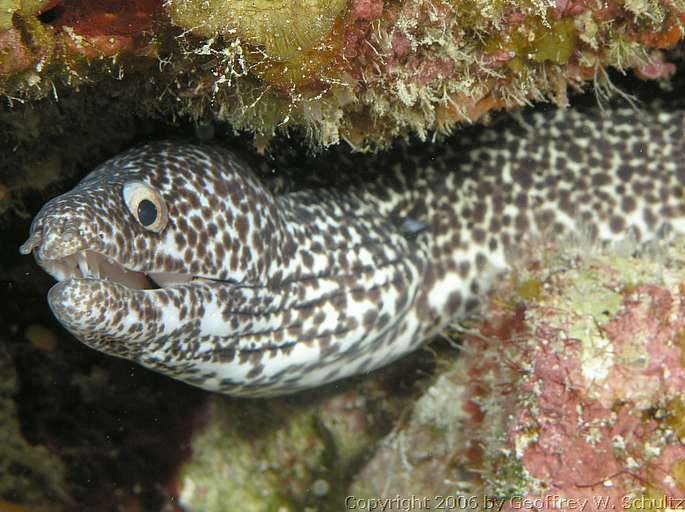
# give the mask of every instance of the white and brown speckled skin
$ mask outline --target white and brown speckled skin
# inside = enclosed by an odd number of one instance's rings
[[[601,115],[595,110],[531,114],[524,123],[486,129],[443,145],[407,149],[399,158],[382,155],[365,161],[377,171],[377,180],[363,185],[272,194],[234,154],[208,146],[160,142],[131,150],[101,165],[71,191],[48,202],[33,221],[31,232],[38,264],[86,249],[108,256],[129,269],[146,272],[176,272],[200,277],[190,283],[157,289],[135,290],[108,280],[67,277],[49,291],[49,302],[56,317],[80,340],[98,350],[133,361],[198,386],[234,395],[273,395],[293,392],[378,368],[416,348],[451,322],[473,310],[493,279],[508,267],[507,255],[528,240],[585,231],[600,241],[620,240],[629,233],[643,243],[664,233],[685,234],[685,112],[617,110]],[[140,180],[156,188],[165,200],[170,221],[161,234],[148,231],[135,221],[122,200],[122,186],[129,180]]]

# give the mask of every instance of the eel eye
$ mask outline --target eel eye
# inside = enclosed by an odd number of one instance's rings
[[[140,224],[146,229],[158,233],[162,231],[166,226],[168,222],[168,213],[163,199],[157,190],[144,182],[136,181],[129,181],[124,184],[123,189],[123,198],[129,210]]]

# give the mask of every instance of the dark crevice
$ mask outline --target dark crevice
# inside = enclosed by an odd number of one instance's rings
[[[64,11],[63,5],[58,5],[44,12],[37,17],[41,23],[51,25],[57,21],[60,17]]]

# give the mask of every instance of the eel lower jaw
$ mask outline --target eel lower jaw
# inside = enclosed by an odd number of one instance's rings
[[[89,250],[83,250],[58,259],[40,259],[38,264],[58,281],[70,279],[88,278],[113,281],[132,289],[154,289],[170,287],[177,285],[187,284],[194,280],[195,276],[188,274],[160,272],[147,272],[131,270],[125,267],[111,258]]]

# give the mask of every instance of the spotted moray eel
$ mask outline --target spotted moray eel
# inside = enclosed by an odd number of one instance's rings
[[[233,153],[215,146],[158,141],[124,153],[100,165],[71,191],[49,201],[35,218],[21,253],[34,253],[39,265],[59,281],[48,293],[49,304],[57,319],[78,339],[97,350],[133,361],[199,387],[234,395],[267,396],[294,392],[379,368],[409,352],[473,310],[494,279],[509,268],[511,255],[530,240],[586,232],[600,242],[618,241],[629,235],[642,242],[685,232],[685,112],[617,109],[602,114],[592,109],[537,112],[509,125],[463,133],[443,144],[415,146],[362,160],[375,178],[328,188],[313,187],[276,193]],[[362,171],[339,161],[336,174],[363,175]]]

